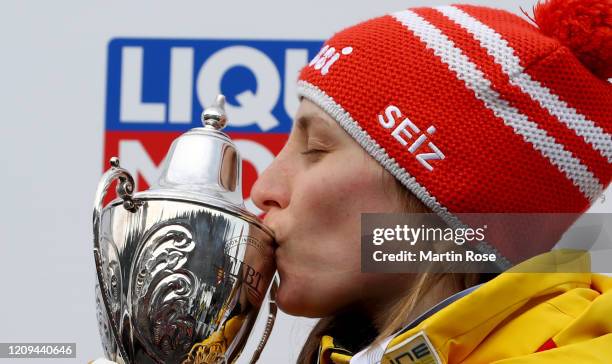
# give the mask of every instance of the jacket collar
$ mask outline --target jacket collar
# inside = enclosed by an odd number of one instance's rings
[[[531,259],[500,275],[487,283],[469,288],[445,299],[418,317],[400,331],[373,347],[369,347],[352,356],[346,349],[335,347],[331,336],[324,337],[325,346],[322,339],[319,364],[363,364],[376,362],[391,363],[390,354],[411,351],[431,356],[432,362],[448,362],[449,358],[465,357],[475,349],[499,324],[522,308],[528,301],[553,294],[559,294],[577,287],[589,287],[591,280],[589,253],[571,251],[554,251]],[[532,272],[551,272],[551,263],[557,273],[552,274]]]

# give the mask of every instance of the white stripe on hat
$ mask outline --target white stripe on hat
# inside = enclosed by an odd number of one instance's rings
[[[581,137],[603,156],[608,162],[612,164],[612,136],[592,121],[570,106],[538,81],[531,78],[529,74],[525,73],[519,59],[514,50],[502,36],[493,29],[456,7],[452,6],[440,6],[435,9],[470,33],[501,67],[503,71],[510,79],[511,84],[518,87],[536,101],[553,116],[563,123]]]
[[[470,59],[447,37],[440,30],[412,11],[406,10],[391,15],[413,33],[445,63],[469,89],[473,91],[477,98],[500,119],[537,150],[564,174],[582,193],[591,202],[601,194],[603,187],[600,182],[579,159],[575,157],[544,130],[517,109],[513,107],[495,91],[491,87],[491,83]]]

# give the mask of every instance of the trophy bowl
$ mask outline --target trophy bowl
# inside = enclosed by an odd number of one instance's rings
[[[240,155],[230,138],[221,131],[226,122],[223,96],[219,96],[217,104],[206,109],[202,116],[204,127],[192,129],[174,141],[163,165],[160,180],[148,190],[134,193],[134,180],[128,171],[120,167],[118,158],[111,159],[111,167],[103,176],[99,184],[94,205],[94,255],[97,275],[96,300],[99,327],[106,358],[120,363],[234,363],[241,353],[251,332],[265,297],[269,294],[269,312],[265,330],[249,362],[256,362],[270,334],[276,314],[275,291],[274,234],[254,215],[245,210],[242,196]],[[114,181],[117,185],[117,198],[103,207],[104,197]]]

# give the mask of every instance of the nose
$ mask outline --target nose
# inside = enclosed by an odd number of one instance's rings
[[[288,166],[283,159],[283,152],[281,152],[273,161],[259,176],[251,190],[251,196],[252,200],[257,207],[267,213],[274,208],[284,209],[289,205],[290,185]]]

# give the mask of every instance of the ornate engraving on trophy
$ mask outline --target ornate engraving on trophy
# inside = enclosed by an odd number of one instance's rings
[[[247,263],[229,255],[225,255],[224,264],[222,267],[217,266],[218,281],[228,281],[232,284],[244,284],[252,296],[254,296],[256,302],[260,302],[263,298],[261,291],[260,283],[263,275]]]
[[[218,279],[228,279],[234,282],[244,284],[248,290],[248,293],[253,296],[255,302],[261,302],[264,293],[260,284],[264,275],[255,267],[251,265],[248,261],[268,261],[268,254],[264,251],[263,244],[258,239],[252,236],[245,235],[234,237],[225,242],[225,246],[224,263],[222,267],[217,267]],[[235,257],[244,255],[245,261],[241,260]],[[240,253],[241,249],[244,253]]]
[[[143,297],[148,290],[151,283],[160,273],[167,272],[176,272],[181,269],[187,260],[186,254],[194,250],[195,244],[192,239],[192,235],[187,228],[179,225],[169,224],[154,231],[145,242],[143,250],[137,259],[136,268],[136,278],[134,290],[138,298]]]
[[[108,263],[108,268],[106,272],[108,279],[109,283],[108,285],[109,291],[108,293],[112,304],[112,308],[114,313],[118,313],[120,306],[120,298],[121,284],[119,278],[120,270],[118,261],[114,260]]]
[[[131,276],[133,277],[131,295],[133,317],[137,334],[143,340],[151,339],[152,347],[156,349],[156,357],[162,361],[177,359],[175,353],[183,353],[192,345],[196,329],[196,321],[192,311],[199,285],[198,280],[192,272],[183,268],[188,261],[188,254],[194,250],[196,244],[188,227],[174,222],[169,223],[154,227],[145,237],[141,250],[136,257]]]
[[[101,273],[105,290],[96,281],[96,306],[99,330],[103,340],[103,347],[106,354],[116,353],[116,344],[112,338],[112,333],[108,325],[108,314],[104,307],[104,299],[103,294],[109,304],[110,312],[114,321],[119,322],[121,302],[121,281],[120,279],[121,273],[118,250],[115,244],[105,236],[101,242],[101,250],[104,254],[101,254]]]
[[[98,283],[96,282],[95,288],[96,296],[95,294],[96,302],[96,313],[98,324],[99,332],[102,339],[102,344],[104,353],[107,357],[111,357],[116,351],[115,343],[112,339],[112,334],[108,325],[109,320],[108,320],[102,299],[101,295],[101,291]]]

